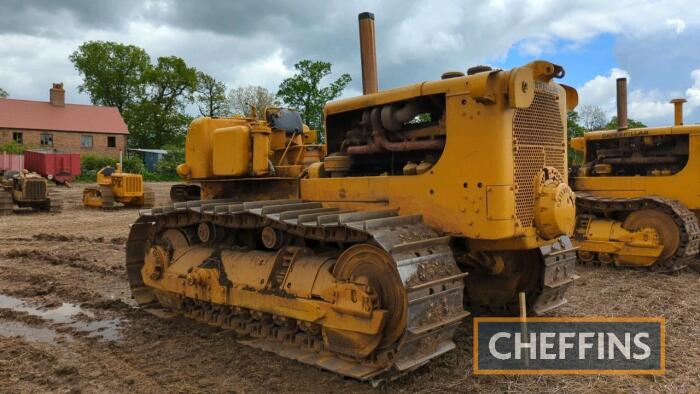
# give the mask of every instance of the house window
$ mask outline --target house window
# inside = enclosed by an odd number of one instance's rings
[[[40,136],[40,144],[43,146],[53,146],[53,135],[50,133],[42,133]]]
[[[12,137],[13,137],[13,141],[18,144],[23,144],[23,132],[13,132]]]
[[[82,135],[81,138],[81,147],[84,148],[92,148],[93,146],[93,136],[91,135]]]
[[[108,136],[107,139],[107,146],[111,148],[116,147],[116,137],[114,136]]]

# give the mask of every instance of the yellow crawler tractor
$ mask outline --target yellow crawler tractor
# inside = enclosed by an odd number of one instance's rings
[[[573,232],[575,221],[574,195],[567,184],[566,113],[578,102],[575,90],[553,82],[565,72],[555,65],[541,60],[508,71],[480,67],[464,73],[446,73],[442,79],[377,92],[373,15],[366,13],[360,15],[364,96],[327,103],[325,110],[328,155],[321,161],[296,159],[308,149],[300,135],[305,129],[298,114],[287,110],[267,114],[266,121],[200,118],[191,123],[186,140],[186,161],[177,171],[189,181],[201,185],[201,199],[143,211],[132,227],[127,242],[126,265],[133,298],[142,305],[160,304],[194,319],[231,330],[245,337],[244,344],[358,379],[377,381],[406,373],[455,348],[453,333],[471,311],[511,314],[517,309],[519,292],[525,292],[529,310],[542,314],[566,303],[565,292],[574,281],[576,253],[567,235]]]
[[[0,174],[0,215],[5,215],[12,214],[15,206],[22,208],[30,208],[36,211],[44,211],[57,213],[62,211],[62,199],[58,194],[52,193],[47,179],[38,174],[26,170],[20,171],[10,170]]]
[[[264,175],[284,179],[296,179],[311,163],[318,162],[325,154],[325,145],[318,144],[317,131],[309,129],[307,125],[302,124],[299,113],[282,108],[269,108],[265,110],[265,122],[259,122],[255,113],[257,109],[253,108],[253,113],[251,117],[238,116],[230,118],[201,118],[191,123],[188,138],[188,155],[192,155],[201,150],[203,146],[208,146],[209,129],[236,128],[213,135],[210,149],[216,162],[215,167],[218,172],[224,171],[226,175],[235,177]],[[190,181],[185,184],[178,184],[171,187],[170,196],[172,202],[182,202],[200,199],[202,183],[208,188],[221,186],[218,178],[213,178],[211,183],[199,174],[191,175],[192,167],[185,163],[177,167],[177,173],[184,179]],[[238,156],[227,155],[227,149],[232,145],[243,146],[245,150]],[[244,144],[245,139],[250,139],[250,144]],[[253,160],[248,160],[248,155],[252,155]]]
[[[125,206],[150,208],[154,206],[155,198],[153,191],[149,188],[144,186],[143,177],[139,174],[126,173],[122,171],[122,160],[120,155],[120,159],[115,169],[109,166],[103,168],[96,174],[97,187],[86,187],[83,191],[82,201],[84,206],[97,208],[110,209],[116,207],[116,202]]]
[[[672,100],[675,107],[675,125],[668,127],[627,129],[626,79],[617,80],[619,129],[591,132],[572,140],[572,147],[582,153],[585,163],[579,168],[573,168],[570,180],[577,197],[577,226],[574,239],[579,248],[578,254],[581,261],[637,267],[648,267],[654,270],[671,271],[682,268],[699,254],[700,241],[700,125],[683,125],[682,106],[684,99]]]

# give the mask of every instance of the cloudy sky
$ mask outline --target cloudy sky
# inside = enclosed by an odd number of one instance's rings
[[[293,73],[294,62],[304,58],[331,61],[335,73],[348,72],[354,79],[345,96],[361,93],[357,22],[357,13],[367,11],[375,12],[380,88],[384,89],[424,80],[436,79],[445,70],[465,70],[474,64],[488,64],[507,69],[540,57],[562,65],[568,70],[564,82],[579,89],[581,105],[599,105],[611,116],[614,111],[614,80],[621,76],[629,77],[629,116],[655,126],[672,122],[671,97],[687,97],[687,122],[700,122],[700,9],[695,1],[565,0],[499,1],[470,0],[298,1],[193,1],[91,0],[57,1],[3,0],[0,4],[0,85],[14,98],[46,100],[51,82],[65,82],[68,103],[88,103],[89,98],[76,92],[81,80],[67,56],[86,40],[110,40],[144,47],[153,58],[162,55],[175,55],[232,86],[263,85],[274,92],[282,79]]]

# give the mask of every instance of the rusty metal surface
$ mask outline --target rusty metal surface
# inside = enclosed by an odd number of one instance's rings
[[[683,125],[683,104],[687,102],[687,100],[683,98],[677,98],[670,101],[674,106],[674,126],[679,126]]]
[[[367,145],[351,146],[347,148],[347,153],[352,155],[355,154],[371,154],[385,151],[394,152],[400,152],[420,150],[440,150],[444,148],[445,144],[445,140],[441,139],[433,139],[409,141],[409,140],[394,142],[389,141],[386,136],[386,127],[381,118],[387,109],[392,109],[392,106],[384,106],[382,107],[374,107],[371,112],[372,143]],[[417,113],[417,109],[412,113]]]
[[[378,83],[376,57],[375,30],[374,17],[373,13],[365,12],[358,15],[361,56],[361,68],[362,74],[363,94],[369,94],[378,92]]]
[[[22,200],[41,200],[46,198],[47,194],[47,181],[43,178],[27,178],[20,180],[23,184],[23,189]]]
[[[403,333],[398,341],[364,359],[353,359],[331,353],[324,347],[322,338],[307,332],[281,329],[277,326],[260,323],[247,325],[233,320],[221,321],[211,311],[216,305],[184,300],[182,311],[188,316],[256,337],[243,343],[290,358],[362,380],[390,379],[421,366],[438,356],[455,348],[452,338],[455,329],[468,313],[463,308],[464,274],[458,268],[449,245],[449,237],[442,237],[423,223],[420,215],[401,217],[393,210],[374,212],[353,212],[322,208],[320,203],[310,203],[294,199],[247,202],[237,202],[231,199],[179,203],[172,206],[141,211],[141,216],[132,227],[127,244],[126,266],[133,296],[143,306],[158,299],[172,307],[173,303],[145,286],[140,271],[147,248],[164,229],[188,227],[201,222],[209,222],[232,229],[245,229],[270,227],[308,239],[347,244],[372,242],[391,255],[404,287],[401,291],[405,294],[408,305]]]
[[[533,310],[539,315],[543,314],[560,306],[567,302],[565,295],[568,290],[578,277],[575,273],[576,257],[576,252],[569,237],[561,237],[555,243],[541,247],[540,252],[544,261],[543,285],[532,306]]]
[[[625,130],[628,128],[627,107],[627,78],[618,78],[616,82],[616,96],[617,108],[618,130]]]

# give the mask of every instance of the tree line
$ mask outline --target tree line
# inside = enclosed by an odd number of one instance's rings
[[[83,83],[77,89],[88,94],[93,104],[118,107],[130,131],[129,146],[147,148],[182,147],[187,127],[193,117],[186,112],[187,105],[195,104],[201,116],[219,117],[237,115],[251,116],[253,107],[258,108],[257,115],[262,118],[264,107],[284,105],[299,111],[305,123],[313,129],[323,131],[323,107],[325,103],[340,96],[352,79],[348,74],[343,74],[326,86],[321,86],[321,81],[331,74],[332,64],[322,61],[302,60],[294,65],[296,73],[282,81],[276,94],[263,87],[251,85],[228,89],[225,83],[202,71],[187,65],[184,59],[174,56],[160,56],[154,62],[145,50],[136,46],[104,41],[88,41],[79,46],[68,58],[83,78]],[[589,105],[568,113],[568,139],[581,136],[587,131],[617,128],[617,117],[608,118],[600,107]],[[630,128],[647,127],[642,123],[629,118],[628,123]],[[573,151],[569,150],[569,162],[581,161]],[[0,87],[0,98],[9,96],[6,91]]]
[[[136,46],[104,41],[90,41],[82,44],[68,57],[84,81],[77,89],[88,94],[93,104],[118,107],[130,132],[129,146],[143,148],[162,148],[170,146],[182,146],[188,125],[193,118],[186,110],[194,105],[202,116],[221,117],[235,115],[251,116],[251,107],[256,107],[258,116],[263,116],[264,109],[269,106],[284,105],[299,111],[304,121],[311,128],[323,131],[323,107],[326,102],[338,98],[351,80],[349,74],[343,74],[327,86],[321,86],[321,80],[331,74],[331,64],[323,61],[302,60],[295,65],[296,74],[282,81],[277,92],[273,93],[261,86],[241,86],[228,89],[225,83],[206,73],[188,65],[185,60],[176,56],[161,56],[154,60],[145,50]]]

